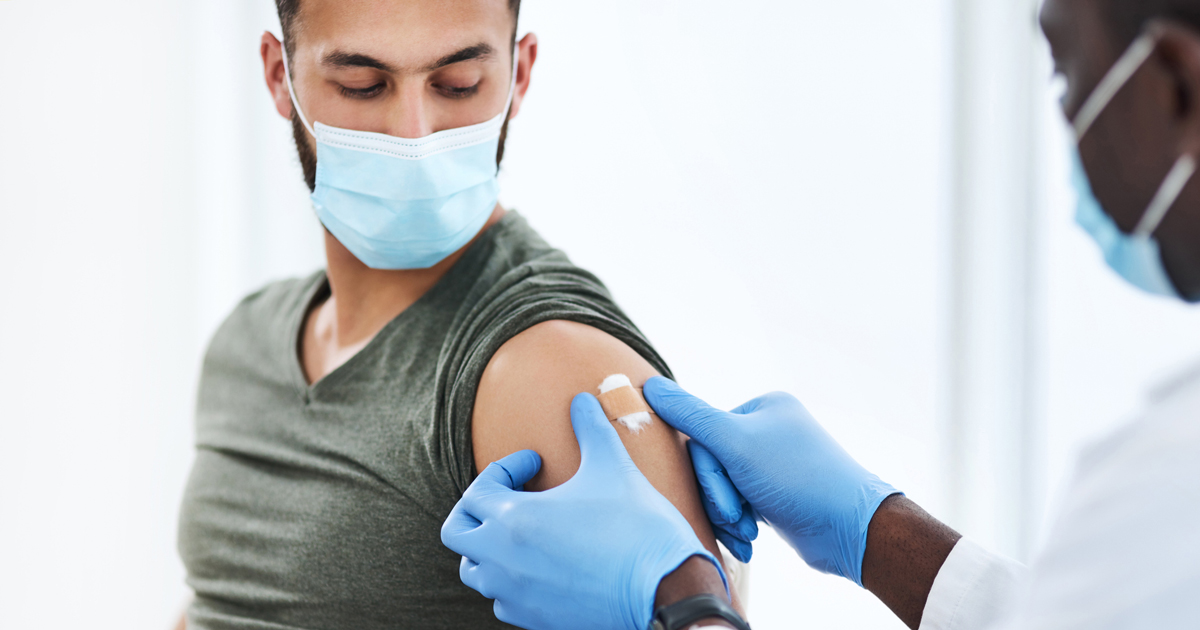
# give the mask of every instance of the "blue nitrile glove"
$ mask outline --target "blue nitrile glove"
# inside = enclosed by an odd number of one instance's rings
[[[594,395],[582,394],[572,402],[572,422],[583,456],[578,474],[562,486],[538,494],[520,490],[540,469],[541,458],[532,451],[521,451],[488,466],[457,504],[441,530],[443,544],[463,556],[460,572],[463,583],[495,601],[495,614],[501,621],[532,630],[557,628],[646,630],[650,623],[659,582],[692,556],[702,556],[721,569],[676,508],[651,485],[634,464]]]
[[[767,523],[780,533],[812,568],[847,578],[862,586],[861,571],[869,523],[882,501],[899,492],[866,470],[847,454],[793,396],[780,393],[765,395],[729,412],[716,410],[667,379],[656,376],[645,385],[644,396],[662,419],[692,439],[692,456],[710,515],[716,514],[726,527],[714,521],[726,537],[734,537],[748,547],[750,540],[738,534],[747,515],[746,502]]]

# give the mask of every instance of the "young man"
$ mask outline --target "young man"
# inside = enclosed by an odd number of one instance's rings
[[[543,472],[526,487],[545,490],[568,480],[580,466],[580,452],[570,424],[570,399],[580,390],[594,390],[606,376],[623,372],[637,385],[669,369],[596,279],[543,242],[520,216],[498,205],[495,176],[508,124],[524,102],[538,50],[536,37],[515,38],[519,0],[277,0],[285,43],[266,33],[260,46],[267,83],[279,114],[291,121],[314,208],[326,230],[327,269],[311,277],[274,284],[244,300],[213,339],[204,364],[197,411],[197,456],[181,512],[179,546],[196,598],[186,614],[188,627],[207,630],[441,628],[499,628],[492,602],[461,584],[459,556],[440,544],[440,527],[479,469],[520,449],[536,449],[545,456]],[[621,434],[637,466],[686,518],[704,546],[671,568],[691,585],[727,597],[712,530],[702,507],[682,437],[657,420],[650,430]]]

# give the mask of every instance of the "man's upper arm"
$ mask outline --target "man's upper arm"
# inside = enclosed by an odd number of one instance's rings
[[[536,450],[543,458],[543,471],[526,486],[527,490],[544,490],[563,484],[575,474],[580,464],[580,450],[570,420],[570,401],[582,391],[597,394],[600,383],[611,374],[626,374],[638,389],[658,372],[642,357],[618,339],[590,326],[564,321],[552,321],[535,326],[509,341],[496,353],[486,369],[478,389],[473,416],[473,445],[477,470],[483,470],[488,464],[512,453],[526,449]],[[720,559],[711,527],[704,512],[684,438],[656,417],[651,425],[635,436],[621,424],[615,425],[634,462],[657,490],[681,511],[707,549]]]

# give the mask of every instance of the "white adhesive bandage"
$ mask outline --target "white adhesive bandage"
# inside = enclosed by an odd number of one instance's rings
[[[650,424],[652,411],[644,399],[640,391],[633,388],[631,381],[626,375],[618,374],[606,378],[599,388],[600,392],[599,400],[609,420],[619,422],[635,434],[639,433]]]

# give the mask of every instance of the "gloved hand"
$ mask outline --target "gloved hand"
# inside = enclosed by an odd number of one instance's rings
[[[521,451],[490,465],[470,486],[440,531],[444,545],[463,556],[460,573],[463,583],[495,601],[495,614],[501,621],[533,630],[557,628],[645,630],[650,623],[659,582],[692,556],[702,556],[721,569],[676,508],[651,485],[634,464],[594,395],[582,394],[572,402],[572,424],[583,455],[579,472],[563,486],[539,493],[527,493],[520,490],[540,469],[541,458],[532,451]]]
[[[776,393],[760,397],[728,413],[713,408],[667,379],[656,376],[645,385],[644,396],[662,419],[692,439],[689,445],[708,512],[718,529],[729,550],[742,554],[752,539],[742,535],[750,530],[743,521],[758,516],[780,533],[813,569],[839,575],[862,585],[861,570],[868,528],[877,508],[887,497],[900,493],[854,461],[791,395]]]

